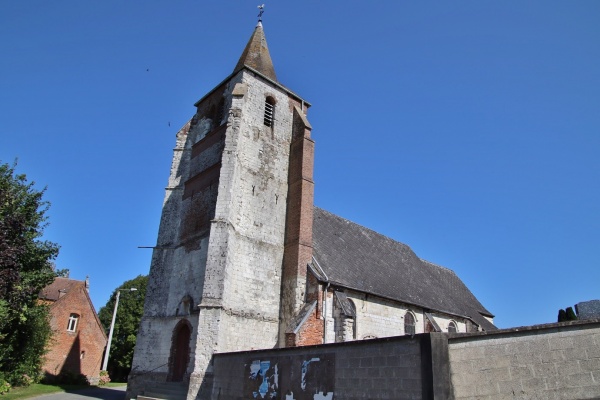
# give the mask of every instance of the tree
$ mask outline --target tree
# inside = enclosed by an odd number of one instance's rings
[[[47,220],[46,214],[50,204],[42,199],[45,189],[40,190],[34,189],[34,182],[28,183],[25,174],[15,174],[16,163],[11,166],[0,162],[0,383],[4,379],[14,385],[27,384],[38,378],[46,346],[51,334],[47,307],[37,303],[38,294],[42,288],[51,283],[55,277],[52,261],[57,257],[59,248],[57,244],[41,239]]]
[[[563,322],[567,321],[567,315],[564,309],[560,309],[558,315],[558,322]]]
[[[572,307],[568,307],[566,310],[566,313],[567,321],[571,321],[578,320],[578,319]]]
[[[135,288],[138,290],[134,292],[123,291],[121,294],[114,328],[112,341],[107,368],[112,381],[116,381],[121,382],[126,381],[131,369],[134,348],[136,342],[137,334],[143,311],[144,302],[148,277],[141,275],[133,279],[125,282],[115,290],[106,304],[99,312],[99,317],[107,333],[109,332],[113,314],[117,291],[124,289]]]

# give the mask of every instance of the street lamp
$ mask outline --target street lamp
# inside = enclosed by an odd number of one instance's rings
[[[107,370],[107,366],[109,355],[112,339],[115,322],[119,301],[121,291],[137,291],[137,288],[130,288],[126,289],[121,289],[117,291],[117,295],[116,297],[113,315],[109,333],[108,341],[106,350],[103,362],[102,370]]]

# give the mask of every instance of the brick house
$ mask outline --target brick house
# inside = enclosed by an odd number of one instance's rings
[[[67,372],[85,375],[92,384],[96,384],[98,380],[102,357],[107,341],[107,337],[89,296],[89,280],[81,281],[67,278],[57,277],[54,282],[43,289],[39,295],[40,300],[49,305],[53,335],[45,358],[45,362],[42,369],[47,376],[57,376],[62,373]]]

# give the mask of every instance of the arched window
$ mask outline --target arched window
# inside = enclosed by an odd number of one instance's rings
[[[71,312],[68,322],[67,331],[70,332],[76,332],[79,316],[78,314],[72,313]]]
[[[194,304],[193,301],[192,297],[188,295],[185,295],[180,302],[177,307],[176,312],[175,311],[176,316],[185,315],[190,315],[193,311]]]
[[[216,108],[214,104],[212,104],[209,109],[207,116],[209,118],[213,121],[213,125],[216,125],[215,119],[216,115]]]
[[[352,338],[354,341],[357,337],[357,319],[356,306],[353,300],[349,299],[348,300],[348,301],[353,312],[354,317],[352,321]]]
[[[409,311],[407,311],[404,317],[404,329],[405,335],[414,335],[416,331],[415,328],[415,324],[416,320],[414,315]]]
[[[272,127],[273,125],[274,118],[275,100],[271,97],[270,96],[266,98],[265,102],[264,123],[265,126]]]
[[[451,333],[456,333],[457,331],[457,327],[455,322],[451,321],[450,321],[448,325],[448,332]]]
[[[220,102],[219,102],[216,110],[215,121],[215,126],[221,126],[224,120],[225,103],[224,98],[221,98]]]

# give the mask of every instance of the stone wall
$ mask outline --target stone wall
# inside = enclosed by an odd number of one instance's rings
[[[354,399],[377,398],[400,399],[422,399],[421,341],[430,339],[426,334],[413,337],[401,337],[315,346],[309,346],[285,349],[221,354],[215,354],[213,361],[215,376],[212,394],[212,399],[266,398],[289,399]]]
[[[199,305],[199,316],[190,386],[188,397],[203,396],[213,376],[210,365],[212,353],[276,347],[278,340],[281,279],[285,237],[289,155],[292,132],[293,101],[286,90],[243,69],[229,80],[225,94],[228,115],[220,164],[220,173],[213,217],[210,222],[210,233],[208,241],[204,284]],[[265,124],[265,104],[268,98],[274,105],[272,124]]]
[[[362,399],[366,398],[389,399],[595,399],[600,398],[600,320],[593,320],[501,330],[491,333],[448,334],[436,333],[282,349],[218,354],[213,356],[214,380],[211,399],[272,398],[291,400],[310,399]]]
[[[197,103],[197,113],[178,133],[168,185],[166,191],[157,244],[154,249],[144,313],[140,326],[130,381],[129,396],[134,395],[148,374],[159,380],[169,380],[175,364],[169,360],[182,360],[175,352],[175,326],[183,317],[189,320],[191,332],[189,361],[184,379],[190,381],[189,398],[194,396],[211,376],[209,363],[213,353],[249,349],[272,348],[278,344],[281,282],[288,197],[288,167],[292,137],[294,112],[304,114],[298,99],[283,88],[245,69],[233,75]],[[272,124],[265,124],[265,103],[268,97],[275,105]]]
[[[219,193],[208,246],[207,276],[200,308],[218,306],[223,310],[218,322],[217,351],[233,351],[252,348],[273,348],[277,343],[281,280],[281,268],[283,259],[286,207],[288,188],[288,164],[291,135],[292,115],[289,105],[288,94],[276,86],[255,77],[249,72],[243,71],[231,81],[237,81],[238,94],[232,96],[230,113],[223,152]],[[271,127],[264,125],[264,109],[267,96],[275,100],[274,120]]]
[[[476,334],[462,337],[454,336],[449,339],[449,357],[451,376],[456,399],[583,399],[600,398],[600,320],[536,326],[503,330],[485,334]]]
[[[409,311],[415,318],[415,333],[427,333],[427,319],[422,308],[350,290],[343,290],[347,297],[354,305],[356,313],[352,328],[354,332],[350,335],[341,335],[339,330],[350,324],[340,312],[340,306],[333,296],[332,291],[328,292],[326,313],[327,323],[327,343],[340,341],[341,336],[347,337],[354,336],[357,340],[379,338],[405,335],[404,317]],[[454,322],[457,328],[457,332],[467,332],[466,319],[441,313],[431,312],[429,314],[438,326],[442,332],[447,332],[449,323]]]

